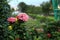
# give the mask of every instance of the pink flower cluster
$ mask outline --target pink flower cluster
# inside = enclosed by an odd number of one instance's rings
[[[24,21],[28,21],[29,17],[26,13],[21,13],[17,15],[17,19]]]
[[[11,17],[7,19],[8,22],[13,23],[17,20],[15,19],[17,18]]]
[[[21,13],[16,16],[18,20],[21,20],[25,22],[26,21],[28,21],[29,17],[26,13]],[[17,20],[16,19],[15,17],[11,17],[7,19],[8,22],[13,23]]]

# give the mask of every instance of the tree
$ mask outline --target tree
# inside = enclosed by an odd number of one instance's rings
[[[41,5],[43,13],[45,14],[43,15],[49,15],[50,10],[51,11],[50,7],[50,5],[51,7],[50,2],[43,2]]]
[[[9,6],[7,0],[0,0],[0,39],[2,40],[6,40],[7,36],[7,29],[6,29],[8,24],[7,19],[11,14],[11,10],[10,5]]]
[[[22,12],[26,12],[27,6],[24,2],[22,2],[18,4],[19,11],[20,9]]]
[[[28,5],[23,2],[22,2],[18,4],[18,10],[22,11],[23,12],[36,14],[40,14],[42,11],[40,6],[37,6],[37,7],[33,5]]]

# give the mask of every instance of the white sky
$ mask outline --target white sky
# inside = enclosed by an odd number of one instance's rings
[[[16,8],[17,6],[20,2],[24,2],[28,5],[32,5],[39,6],[42,2],[46,2],[50,0],[12,0],[12,2],[11,0],[9,4],[12,5],[10,6]]]

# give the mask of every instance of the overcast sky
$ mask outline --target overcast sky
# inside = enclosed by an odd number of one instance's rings
[[[33,5],[38,6],[43,2],[46,2],[50,0],[12,0],[13,1],[10,1],[9,5],[10,3],[11,7],[17,7],[17,6],[20,2],[24,2],[29,5]]]

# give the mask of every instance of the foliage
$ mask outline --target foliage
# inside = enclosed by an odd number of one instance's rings
[[[8,33],[6,28],[7,28],[8,23],[6,19],[10,16],[11,16],[11,11],[10,4],[9,6],[7,0],[0,0],[0,39],[2,40],[6,40],[6,39],[8,35],[7,33]]]
[[[18,10],[20,10],[22,12],[30,13],[37,14],[41,14],[42,12],[42,10],[40,6],[37,6],[37,7],[33,5],[28,5],[23,2],[22,2],[18,4]]]
[[[49,21],[47,22],[55,21],[54,17],[52,16],[46,16],[48,17],[36,14],[30,14],[29,12],[30,17],[33,17],[31,18],[36,19],[40,22],[44,22]]]
[[[47,34],[49,33],[51,37],[48,37],[46,38],[46,35],[45,37],[46,39],[50,40],[59,40],[60,35],[59,37],[60,32],[59,29],[60,29],[59,25],[60,27],[59,23],[60,25],[59,21],[55,21],[51,22],[47,22],[49,23],[45,26],[47,27],[44,27],[45,33],[44,31],[45,35]]]
[[[47,15],[48,16],[52,11],[53,13],[52,5],[51,1],[49,2],[43,2],[40,6],[28,5],[26,3],[22,2],[18,4],[18,10],[22,11],[23,12],[35,14],[39,14],[42,15],[40,14]]]
[[[48,14],[52,11],[52,7],[50,2],[43,2],[41,5],[43,13],[46,13],[43,15],[50,15]]]
[[[37,14],[41,14],[42,12],[42,8],[39,6],[27,5],[27,11],[25,12],[30,13]]]
[[[10,36],[13,37],[9,39],[16,40],[18,39],[21,40],[26,40],[26,36],[25,35],[26,31],[24,26],[22,26],[20,25],[28,21],[29,17],[26,13],[21,13],[17,15],[15,19],[15,17],[9,17],[7,20],[9,24],[8,27],[8,31],[12,31],[8,33],[11,35],[8,35],[8,37]],[[19,37],[17,37],[18,34]],[[11,32],[12,32],[13,33],[11,33]],[[12,38],[13,38],[14,39],[12,39]]]
[[[12,11],[11,10],[10,6],[7,1],[8,0],[0,0],[0,39],[3,40],[8,40],[9,38],[8,34],[9,36],[9,31],[7,29],[8,24],[7,19],[10,15],[11,16]]]
[[[7,18],[11,16],[11,12],[13,12],[13,8],[11,11],[10,4],[9,6],[7,0],[0,0],[1,1],[0,4],[0,39],[3,40],[60,40],[60,21],[55,21],[54,17],[51,16],[47,16],[39,15],[42,9],[40,8],[42,7],[36,7],[31,5],[27,5],[24,3],[23,2],[19,4],[19,11],[20,9],[20,5],[22,8],[22,12],[27,12],[30,17],[29,21],[26,22],[25,20],[26,18],[25,19],[26,16],[23,17],[23,14],[22,17],[20,16],[21,14],[17,17],[19,18],[16,17],[15,19],[14,17],[9,19],[8,23],[7,20]],[[43,7],[44,11],[43,9],[44,13],[47,13],[51,10],[49,8],[50,4],[48,3],[47,5],[47,3],[43,5]],[[27,7],[29,8],[26,8]],[[33,9],[32,10],[32,8],[33,8]],[[27,9],[27,10],[26,11],[26,9]],[[46,12],[46,10],[47,10],[47,11]],[[34,15],[34,13],[35,13],[35,14]],[[27,18],[27,20],[28,20],[28,19]],[[23,22],[23,20],[24,20],[24,21]]]
[[[17,10],[24,12],[26,12],[27,6],[24,2],[22,2],[18,4],[18,8],[20,9]]]

